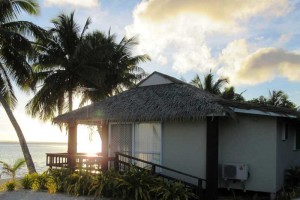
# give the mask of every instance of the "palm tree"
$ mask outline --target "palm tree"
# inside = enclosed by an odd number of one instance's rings
[[[106,35],[98,31],[88,34],[86,34],[91,19],[87,19],[82,31],[74,19],[74,11],[69,15],[62,14],[52,21],[54,27],[48,31],[48,37],[37,41],[39,54],[35,62],[34,69],[37,79],[36,86],[40,88],[35,95],[26,106],[27,110],[32,116],[47,120],[53,118],[56,114],[60,114],[67,110],[71,111],[73,107],[73,96],[76,95],[82,96],[82,103],[89,101],[87,100],[95,101],[118,92],[118,89],[131,86],[134,81],[142,77],[145,72],[136,65],[140,62],[144,62],[150,58],[146,55],[131,56],[131,48],[137,44],[135,38],[128,39],[124,38],[118,44],[115,40],[115,36],[110,34]]]
[[[3,161],[0,161],[0,165],[1,163],[3,167],[2,168],[3,172],[2,173],[6,174],[10,176],[11,176],[13,181],[15,180],[16,173],[20,168],[24,166],[26,162],[25,159],[21,158],[19,159],[17,159],[13,165],[11,165]]]
[[[12,83],[11,81],[14,80],[18,86],[19,86],[23,89],[27,89],[31,74],[31,67],[27,61],[28,56],[34,52],[30,41],[25,37],[26,35],[35,36],[42,36],[42,29],[30,22],[24,21],[16,21],[21,11],[33,15],[38,14],[39,8],[37,2],[34,0],[2,0],[0,3],[0,102],[4,108],[17,134],[29,172],[32,173],[36,171],[28,148],[23,134],[11,110],[16,104],[17,100],[13,90]]]
[[[247,102],[254,103],[264,105],[268,105],[276,107],[281,107],[293,109],[297,109],[295,104],[288,99],[288,95],[283,92],[284,91],[278,90],[280,91],[272,90],[274,91],[269,91],[269,97],[260,96],[259,98],[255,98]]]
[[[192,81],[190,83],[195,86],[203,90],[211,93],[217,95],[221,95],[221,88],[226,84],[229,82],[228,78],[220,78],[216,81],[214,81],[214,76],[211,71],[204,77],[204,81],[203,84],[198,74],[196,74],[196,75]]]
[[[243,91],[243,92],[239,94],[235,92],[235,90],[234,86],[229,86],[231,87],[225,87],[224,91],[222,92],[221,97],[225,99],[230,100],[236,101],[243,102],[245,101],[244,97],[241,95],[246,91]]]

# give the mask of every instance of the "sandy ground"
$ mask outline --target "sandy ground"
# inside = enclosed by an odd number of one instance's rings
[[[65,194],[50,194],[46,192],[40,192],[28,190],[21,189],[19,190],[10,192],[6,191],[0,191],[0,200],[91,200],[95,198],[89,197],[79,197],[69,196]],[[0,185],[1,185],[8,181],[8,179],[0,179]],[[110,200],[108,199],[101,199],[104,200]]]
[[[7,192],[1,192],[0,195],[0,199],[3,200],[91,200],[94,198],[86,197],[79,197],[69,196],[62,194],[49,194],[46,192],[39,192],[27,190],[17,190],[19,191]]]

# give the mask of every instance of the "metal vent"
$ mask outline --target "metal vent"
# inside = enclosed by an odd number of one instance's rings
[[[224,167],[224,175],[226,178],[233,179],[235,178],[237,173],[237,169],[235,165],[227,165],[225,166]]]

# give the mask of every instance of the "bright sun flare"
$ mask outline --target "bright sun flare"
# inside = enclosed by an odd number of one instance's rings
[[[83,125],[78,125],[77,134],[78,132],[77,141],[77,152],[80,153],[86,153],[89,155],[94,155],[97,153],[101,152],[102,145],[99,134],[98,133],[96,128],[91,129],[90,127]]]

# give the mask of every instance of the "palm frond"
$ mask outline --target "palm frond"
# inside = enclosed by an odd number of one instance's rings
[[[25,159],[21,158],[17,159],[13,165],[13,170],[16,171],[22,167],[25,166],[26,162]]]

